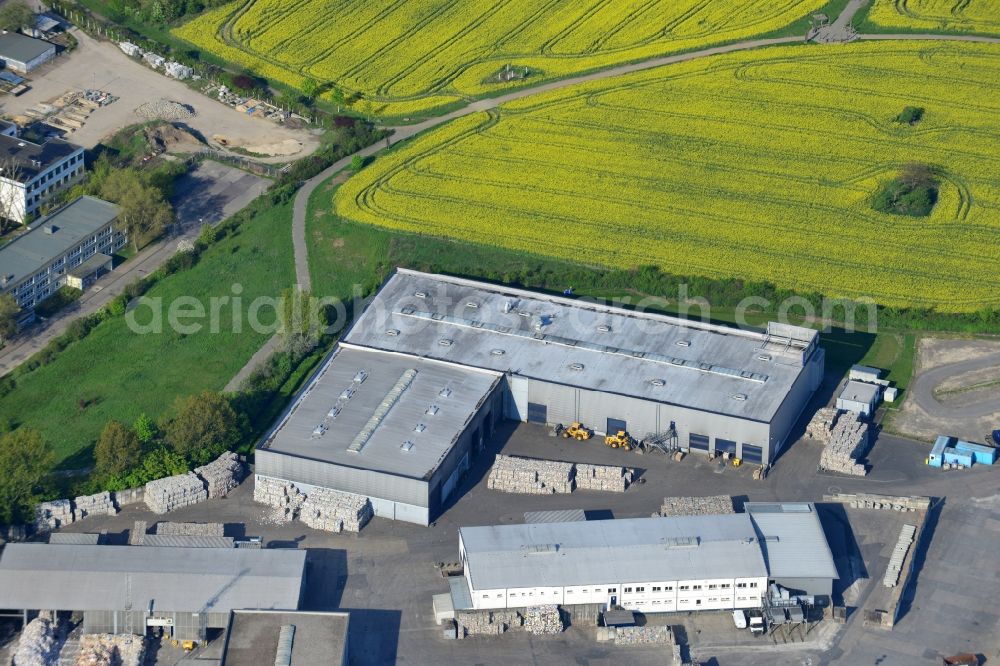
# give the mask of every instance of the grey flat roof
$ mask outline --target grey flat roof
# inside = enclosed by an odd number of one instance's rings
[[[269,550],[81,545],[56,545],[33,543],[7,544],[0,556],[0,607],[19,609],[52,609],[72,611],[146,609],[152,601],[154,610],[169,612],[223,612],[243,608],[297,608],[304,572],[306,551],[290,549]]]
[[[841,399],[869,404],[876,399],[881,387],[877,385],[869,383],[853,380],[849,380],[845,386],[839,397]]]
[[[342,658],[347,641],[349,621],[349,615],[345,612],[278,611],[238,610],[233,613],[227,635],[222,666],[274,666],[279,633],[283,625],[293,625],[295,629],[292,644],[291,663],[306,665],[322,664],[332,666],[338,666],[344,663]]]
[[[586,521],[587,517],[585,511],[581,509],[568,509],[566,510],[538,511],[530,511],[524,513],[524,523],[556,523]]]
[[[331,357],[262,446],[272,451],[358,468],[373,470],[418,479],[428,479],[438,467],[479,407],[500,380],[499,373],[465,368],[441,362],[385,352],[341,346]],[[327,428],[323,434],[317,436],[316,428],[322,424]],[[366,373],[362,383],[354,382],[359,373]],[[393,390],[402,387],[397,399],[392,399]],[[431,405],[437,406],[437,413],[426,414]],[[403,451],[403,442],[412,442],[412,448]],[[339,404],[339,411],[333,419],[330,414]]]
[[[459,532],[466,551],[468,569],[474,590],[531,587],[552,587],[625,582],[646,582],[722,578],[767,577],[767,571],[754,528],[747,513],[723,515],[632,519],[459,528]]]
[[[8,172],[2,175],[18,182],[25,183],[53,165],[82,149],[78,146],[58,138],[52,138],[41,144],[37,144],[18,137],[13,137],[6,135],[0,135],[0,155],[7,163],[17,167],[17,172],[13,173]]]
[[[46,41],[28,37],[19,33],[9,31],[4,34],[0,34],[0,59],[8,59],[26,63],[51,50],[55,49],[55,45]]]
[[[31,229],[0,248],[0,277],[12,276],[7,287],[14,285],[65,253],[118,217],[119,208],[114,204],[89,196],[82,196],[46,216],[40,218],[31,225]],[[49,233],[45,230],[51,226],[55,227],[55,233]]]
[[[769,335],[654,314],[645,313],[463,279],[399,269],[387,281],[344,338],[347,343],[450,361],[463,366],[485,368],[553,382],[766,422],[771,420],[803,368],[803,357],[813,353],[818,333],[810,329],[776,324],[769,325]]]
[[[798,502],[775,503],[749,502],[744,506],[762,539],[762,545],[771,577],[782,578],[822,578],[835,579],[839,577],[828,542],[814,504]]]

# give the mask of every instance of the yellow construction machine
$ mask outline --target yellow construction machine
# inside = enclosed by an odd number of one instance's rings
[[[573,438],[579,441],[584,441],[590,439],[592,436],[592,431],[584,426],[579,422],[573,422],[570,426],[563,429],[562,430],[561,434],[563,438]]]
[[[636,441],[624,430],[620,430],[614,435],[607,435],[605,438],[605,444],[613,449],[621,448],[628,451],[636,446]]]

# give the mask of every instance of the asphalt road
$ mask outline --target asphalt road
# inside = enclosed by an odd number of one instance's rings
[[[930,416],[940,415],[947,418],[975,419],[988,416],[1000,411],[1000,391],[983,392],[983,399],[961,401],[965,404],[953,404],[945,405],[938,401],[934,395],[934,391],[938,384],[952,376],[975,371],[991,366],[1000,366],[1000,353],[936,367],[921,372],[914,380],[910,388],[910,399],[915,401]]]

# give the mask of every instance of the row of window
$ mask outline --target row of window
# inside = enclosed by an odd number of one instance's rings
[[[626,593],[645,593],[645,586],[627,586],[622,590]],[[702,590],[704,586],[700,585],[678,585],[678,591],[695,591]],[[727,583],[706,585],[708,590],[714,590],[718,589],[725,590],[731,588],[731,584]],[[736,583],[736,588],[758,588],[758,582]],[[673,586],[651,586],[651,592],[673,591]],[[521,597],[534,596],[534,592],[520,592]],[[617,588],[607,588],[607,594],[617,594]],[[573,594],[575,590],[567,589],[564,594]],[[495,597],[499,599],[504,597],[504,593],[498,593]],[[490,594],[484,593],[481,598],[488,599]],[[589,593],[589,589],[583,589],[580,593],[585,594]],[[724,597],[721,601],[730,601],[732,597]],[[539,591],[539,596],[544,596],[546,591]],[[708,598],[710,602],[718,600],[714,598]],[[599,594],[599,589],[595,587],[594,592]],[[514,596],[517,594],[512,592],[510,596]],[[740,597],[744,601],[747,597]],[[559,592],[553,592],[554,596]]]

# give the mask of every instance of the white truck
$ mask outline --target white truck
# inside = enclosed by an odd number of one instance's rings
[[[760,611],[750,611],[749,626],[751,633],[755,635],[761,635],[765,632],[766,628],[763,615]]]
[[[746,629],[748,625],[747,622],[747,617],[745,611],[741,610],[733,610],[733,619],[736,629]]]

